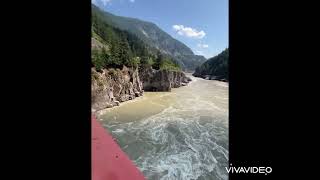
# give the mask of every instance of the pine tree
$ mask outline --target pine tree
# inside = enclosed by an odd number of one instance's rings
[[[131,66],[131,62],[130,64],[131,59],[129,58],[131,58],[130,49],[128,42],[126,39],[124,34],[121,34],[121,38],[119,46],[120,48],[119,53],[120,51],[119,55],[119,59],[121,63],[122,64],[127,66]]]
[[[109,63],[116,66],[120,66],[121,65],[120,56],[120,51],[119,42],[118,44],[117,40],[114,40],[111,45],[111,55],[110,59],[111,63]]]
[[[157,56],[153,65],[153,68],[159,70],[162,62],[164,58],[161,52],[159,51],[157,51]]]

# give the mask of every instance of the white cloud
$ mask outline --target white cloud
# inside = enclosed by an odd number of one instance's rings
[[[112,0],[100,0],[103,4],[105,6]]]
[[[199,55],[204,55],[204,52],[199,50],[195,50],[195,53]]]
[[[173,28],[179,35],[188,37],[202,39],[206,34],[203,30],[199,31],[190,27],[186,27],[182,25],[173,25]]]
[[[110,4],[111,0],[92,0],[93,3],[97,5],[100,4],[104,5],[105,7],[109,2]]]
[[[208,48],[210,46],[207,44],[202,44],[201,43],[197,44],[198,47],[203,48]]]

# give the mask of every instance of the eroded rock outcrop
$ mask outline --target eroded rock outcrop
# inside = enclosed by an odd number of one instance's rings
[[[122,102],[134,99],[134,98],[143,95],[143,87],[139,77],[139,73],[137,69],[130,69],[124,66],[123,69],[105,69],[101,72],[97,72],[93,67],[92,72],[92,98],[91,96],[92,102],[92,110],[94,111],[112,107],[117,106]]]
[[[137,97],[142,96],[144,91],[171,91],[171,88],[177,88],[181,86],[186,86],[191,79],[185,76],[183,72],[163,70],[155,70],[151,68],[146,68],[142,70],[134,69],[123,66],[122,70],[118,69],[105,69],[101,72],[97,72],[93,67],[92,70],[92,111],[95,112],[95,111],[120,105],[120,103],[126,101],[135,99]]]
[[[146,68],[142,70],[140,70],[140,78],[142,82],[144,91],[171,91],[171,88],[177,88],[181,86],[185,86],[191,79],[187,77],[186,76],[183,72],[176,71],[162,70],[155,70],[151,68]]]

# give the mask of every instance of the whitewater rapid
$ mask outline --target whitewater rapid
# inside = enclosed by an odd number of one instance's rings
[[[228,83],[191,77],[193,81],[187,86],[174,89],[170,92],[146,92],[144,96],[130,103],[122,104],[117,108],[107,109],[104,114],[99,117],[105,128],[109,130],[116,139],[121,147],[149,180],[170,180],[175,179],[179,180],[204,179],[217,180],[221,179],[226,180],[228,176],[225,168],[228,164]]]

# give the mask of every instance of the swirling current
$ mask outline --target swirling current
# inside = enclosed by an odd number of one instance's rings
[[[100,113],[99,118],[107,130],[116,138],[118,143],[123,150],[144,174],[147,179],[152,180],[225,180],[229,178],[225,168],[228,164],[228,83],[191,77],[193,81],[187,86],[174,89],[170,92],[146,92],[143,96],[127,102],[123,103],[118,107],[107,109]]]

